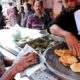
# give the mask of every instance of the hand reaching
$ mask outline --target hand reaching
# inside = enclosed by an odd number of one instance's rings
[[[39,58],[38,54],[33,53],[29,53],[23,56],[17,61],[16,62],[14,61],[13,65],[15,65],[18,72],[20,72],[27,68],[28,67],[34,64],[35,64],[39,63],[39,59],[37,58]]]
[[[72,53],[72,55],[74,55],[76,57],[80,57],[80,46],[79,42],[75,36],[73,34],[69,33],[68,35],[67,33],[65,38],[69,48]]]

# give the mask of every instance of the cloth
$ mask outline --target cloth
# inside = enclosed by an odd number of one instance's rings
[[[3,55],[1,53],[0,51],[0,78],[5,71],[4,59]]]
[[[14,24],[19,24],[20,26],[21,20],[21,16],[18,14],[13,14],[13,13],[9,15],[9,24],[12,26],[16,25]]]
[[[66,10],[64,12],[60,12],[62,13],[54,20],[56,21],[51,22],[48,27],[48,31],[50,34],[49,28],[51,25],[56,24],[62,28],[63,29],[72,33],[79,39],[80,39],[80,35],[78,35],[78,32],[76,22],[74,16],[74,12],[78,10],[77,7],[76,9],[70,12]]]
[[[78,33],[80,36],[80,9],[78,10],[74,13],[75,20],[77,27]]]
[[[42,30],[43,29],[47,29],[48,23],[51,21],[48,15],[47,14],[43,14],[41,18],[39,18],[38,15],[37,17],[35,13],[33,14],[28,17],[27,24],[28,28],[32,28]]]
[[[5,18],[1,12],[0,15],[0,29],[3,29],[6,24],[5,22]]]

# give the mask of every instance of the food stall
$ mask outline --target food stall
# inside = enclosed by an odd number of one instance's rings
[[[45,75],[52,77],[50,78],[54,78],[49,80],[56,80],[56,77],[60,77],[61,79],[62,80],[80,80],[80,73],[73,72],[70,68],[71,67],[67,67],[60,63],[62,62],[59,61],[59,57],[55,54],[55,49],[68,49],[68,45],[67,47],[66,43],[62,42],[55,41],[53,37],[53,35],[47,33],[47,31],[45,30],[39,31],[41,30],[37,30],[19,27],[20,26],[16,25],[18,27],[12,27],[14,28],[0,30],[0,38],[1,36],[0,43],[0,50],[3,54],[4,56],[9,58],[10,59],[15,60],[17,58],[18,54],[22,54],[26,52],[24,51],[32,51],[38,53],[39,53],[41,60],[42,60],[40,65],[37,66],[39,67],[35,66],[34,67],[34,68],[29,69],[26,71],[22,72],[22,76],[25,72],[26,74],[29,73],[28,75],[36,76],[34,75],[32,75],[32,74],[36,72],[34,71],[37,70],[40,68],[44,70],[45,69],[45,70],[48,74]],[[29,77],[29,78],[27,77],[21,77],[21,75],[19,72],[15,77],[16,80],[29,80],[30,77],[30,76]],[[45,66],[41,64],[44,62],[47,67],[45,68]],[[33,71],[32,72],[32,73],[29,72]],[[7,37],[6,39],[4,38]],[[3,33],[3,37],[2,35]],[[40,74],[39,72],[38,74]]]

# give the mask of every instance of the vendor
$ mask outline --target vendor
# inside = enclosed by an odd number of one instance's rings
[[[80,42],[78,41],[80,38],[80,25],[79,28],[76,22],[75,15],[74,15],[77,10],[79,10],[77,6],[77,0],[65,0],[66,6],[67,4],[67,8],[68,9],[64,10],[65,11],[61,13],[55,20],[55,21],[50,24],[49,27],[48,31],[53,34],[57,36],[63,37],[66,41],[70,50],[72,53],[72,55],[77,56],[75,57],[80,57]]]

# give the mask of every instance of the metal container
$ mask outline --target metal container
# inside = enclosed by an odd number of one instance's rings
[[[44,51],[45,58],[46,56],[47,63],[46,63],[49,69],[58,76],[62,77],[64,79],[61,79],[61,80],[65,79],[63,80],[80,80],[80,73],[73,72],[69,67],[65,67],[64,65],[59,62],[59,58],[55,53],[54,55],[54,50],[57,49],[65,49],[63,48],[68,49],[67,45],[64,43],[57,45],[53,47],[46,49],[45,53]]]
[[[22,48],[27,44],[37,51],[40,52],[41,50],[42,54],[50,45],[51,47],[51,42],[53,46],[55,42],[53,39],[50,35],[47,35],[42,37],[26,42],[19,45],[18,46]]]

